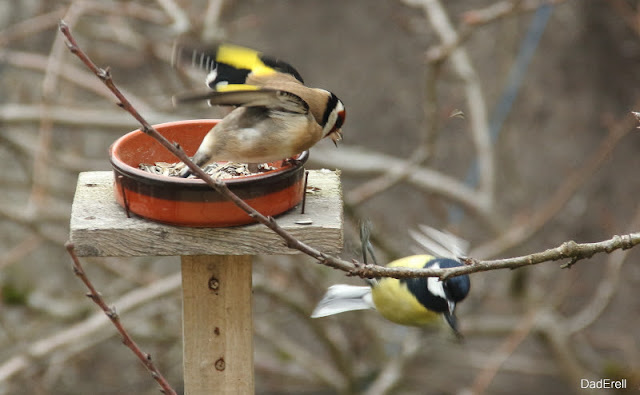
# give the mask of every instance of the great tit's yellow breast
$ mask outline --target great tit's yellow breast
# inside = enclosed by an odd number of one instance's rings
[[[402,325],[423,326],[431,323],[438,318],[438,314],[427,309],[418,301],[408,289],[406,285],[401,283],[398,279],[386,278],[379,281],[372,289],[372,298],[376,308],[382,316],[391,321]]]
[[[377,310],[388,320],[402,325],[419,326],[424,326],[432,323],[439,318],[439,314],[425,308],[409,290],[406,284],[394,278],[383,278],[376,283],[372,288],[372,298]],[[415,255],[399,259],[388,264],[387,267],[423,268],[433,257],[429,255]]]

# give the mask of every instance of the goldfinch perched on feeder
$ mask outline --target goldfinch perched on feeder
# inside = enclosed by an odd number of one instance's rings
[[[324,137],[328,137],[336,144],[342,137],[341,128],[345,120],[345,107],[335,94],[323,89],[306,87],[299,73],[290,65],[280,60],[268,57],[251,49],[224,44],[219,46],[211,53],[188,51],[178,48],[174,53],[174,61],[186,60],[208,72],[205,83],[213,90],[202,94],[187,94],[174,97],[174,102],[179,103],[206,100],[212,105],[228,105],[237,107],[208,132],[193,158],[194,163],[201,167],[213,161],[230,161],[244,163],[264,163],[290,158],[310,148]],[[190,174],[187,167],[181,176],[186,177]]]
[[[425,326],[436,322],[439,316],[443,316],[458,337],[460,336],[455,315],[455,306],[469,294],[470,282],[468,275],[462,275],[442,281],[434,277],[413,278],[405,279],[385,278],[368,280],[370,286],[356,286],[343,284],[331,286],[310,317],[317,318],[352,310],[377,309],[383,317],[395,323],[412,326]],[[412,236],[425,248],[432,251],[434,255],[415,255],[402,258],[389,263],[386,267],[429,268],[447,268],[461,266],[460,258],[464,241],[450,234],[441,232],[429,227],[421,227],[424,234],[412,232]],[[364,260],[365,264],[368,250],[373,260],[377,264],[369,238],[369,231],[365,225],[361,229],[361,237]]]

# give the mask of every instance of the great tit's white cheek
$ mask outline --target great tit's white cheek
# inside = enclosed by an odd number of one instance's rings
[[[439,278],[435,277],[428,277],[427,280],[427,288],[429,292],[436,296],[440,297],[443,299],[447,299],[446,296],[443,285],[443,283]]]
[[[430,293],[443,299],[447,299],[444,289],[444,284],[439,278],[435,277],[427,277],[427,288]],[[440,265],[437,261],[432,264],[428,267],[435,269],[440,269]]]

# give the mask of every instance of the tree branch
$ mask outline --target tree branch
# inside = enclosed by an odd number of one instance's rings
[[[65,246],[73,261],[73,266],[74,274],[81,279],[81,280],[89,290],[87,296],[103,310],[106,315],[111,321],[123,338],[123,342],[138,358],[144,365],[161,387],[164,394],[178,395],[175,391],[161,374],[155,366],[153,362],[150,354],[143,352],[131,337],[121,323],[119,316],[114,308],[108,306],[100,294],[95,288],[87,276],[81,264],[74,251],[74,247],[71,242],[67,242]]]
[[[289,248],[295,249],[315,259],[321,264],[347,272],[348,275],[366,278],[385,277],[403,278],[416,277],[437,277],[444,279],[454,276],[498,269],[512,269],[544,262],[565,259],[571,260],[564,267],[569,267],[578,261],[592,256],[597,253],[605,252],[609,253],[617,249],[628,249],[640,243],[640,232],[619,236],[601,242],[580,244],[573,241],[565,242],[559,247],[525,256],[491,261],[466,260],[467,265],[448,269],[421,269],[393,268],[349,262],[324,253],[300,241],[278,225],[273,218],[262,215],[230,191],[223,181],[213,179],[191,161],[184,151],[170,142],[156,131],[137,111],[115,85],[108,70],[98,68],[78,46],[67,25],[61,20],[60,31],[66,36],[68,49],[77,56],[96,74],[118,99],[121,107],[129,112],[142,126],[141,130],[156,140],[190,168],[196,174],[210,186],[218,191],[225,197],[258,221],[269,228],[281,237]]]
[[[85,65],[112,91],[119,101],[119,106],[129,112],[142,126],[141,131],[155,139],[189,167],[191,171],[226,198],[231,201],[248,214],[283,238],[289,248],[296,249],[314,258],[324,265],[348,272],[353,269],[353,264],[321,252],[296,239],[288,232],[279,226],[273,218],[262,215],[233,193],[229,189],[223,181],[213,179],[202,170],[199,166],[195,165],[182,149],[171,143],[146,121],[119,90],[112,80],[109,70],[102,69],[95,65],[91,60],[79,47],[68,26],[62,20],[59,25],[60,30],[67,40],[67,45],[70,51],[82,60]]]
[[[467,101],[468,111],[465,112],[469,118],[471,136],[477,152],[479,176],[479,188],[482,198],[487,200],[487,205],[492,206],[494,202],[495,184],[495,164],[494,154],[489,132],[486,105],[478,77],[467,51],[462,48],[457,48],[451,52],[450,61],[453,69],[463,82]],[[459,35],[454,28],[441,2],[437,0],[418,0],[415,4],[422,7],[428,20],[444,46],[458,42]]]
[[[584,164],[567,175],[555,192],[541,207],[537,209],[525,223],[512,226],[503,231],[501,235],[490,241],[476,247],[470,252],[471,255],[486,258],[496,256],[512,247],[519,245],[536,234],[541,228],[559,212],[576,193],[607,160],[624,137],[632,131],[637,123],[633,117],[628,116],[612,125],[607,136],[602,141],[594,153],[588,157]],[[635,107],[640,106],[640,102],[636,102]]]
[[[426,167],[415,167],[407,176],[407,182],[418,188],[443,197],[459,204],[496,232],[504,228],[504,225],[491,208],[487,199],[482,198],[477,190],[470,187],[450,176]],[[315,152],[321,154],[315,155],[310,159],[314,164],[322,166],[334,166],[346,173],[351,173],[360,175],[385,173],[390,170],[394,171],[401,171],[406,165],[406,161],[393,156],[363,149],[344,146],[339,150],[318,148]],[[354,195],[355,191],[345,193],[345,200],[347,204],[352,205],[360,198]]]
[[[592,243],[584,243],[580,244],[573,241],[568,241],[555,248],[528,255],[504,259],[480,261],[472,259],[463,259],[467,265],[446,269],[422,269],[390,268],[367,264],[352,270],[351,274],[367,278],[382,277],[407,278],[414,277],[438,277],[442,279],[460,275],[500,269],[514,269],[537,264],[549,261],[570,260],[561,267],[567,268],[581,260],[589,258],[598,253],[609,253],[619,249],[626,250],[640,244],[640,232],[623,235],[617,235],[608,240]]]
[[[489,357],[488,361],[485,362],[484,366],[476,376],[472,385],[472,394],[484,394],[495,377],[503,365],[530,333],[534,326],[538,312],[536,308],[525,315],[511,333]]]
[[[29,344],[28,348],[22,353],[17,354],[0,364],[0,383],[4,382],[20,372],[32,366],[32,360],[38,361],[56,352],[61,351],[65,353],[67,357],[107,338],[109,335],[103,336],[99,331],[109,325],[101,311],[92,315],[80,322],[65,329],[42,338]],[[156,301],[160,298],[175,291],[179,291],[181,286],[181,273],[175,273],[154,282],[150,285],[133,290],[118,299],[115,303],[121,313],[133,310],[151,301]]]
[[[628,255],[628,251],[619,254],[609,256],[602,278],[590,301],[583,306],[582,309],[569,318],[567,324],[567,331],[571,334],[581,331],[596,321],[610,304],[619,287],[618,286],[621,276],[621,269]],[[639,206],[630,225],[631,230],[640,226],[640,208]]]

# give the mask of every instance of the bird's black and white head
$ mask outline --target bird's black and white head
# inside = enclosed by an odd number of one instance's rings
[[[427,286],[430,292],[438,296],[446,305],[439,307],[444,307],[444,311],[441,310],[445,319],[457,335],[459,335],[455,313],[455,308],[457,304],[466,298],[470,290],[470,280],[468,275],[461,275],[441,281],[437,278],[432,277],[428,278],[428,282]],[[463,266],[460,262],[456,260],[445,258],[438,258],[431,262],[428,267],[433,268],[449,268]]]
[[[468,275],[462,275],[446,279],[443,281],[436,277],[420,278],[412,278],[404,280],[411,291],[421,303],[428,309],[443,314],[447,322],[458,335],[456,318],[455,317],[455,308],[458,303],[465,299],[470,290],[470,280]],[[463,265],[459,261],[447,258],[436,258],[429,261],[424,267],[433,269],[458,267]]]
[[[338,141],[342,140],[342,133],[341,128],[345,122],[346,112],[343,102],[333,93],[325,91],[328,95],[327,102],[324,113],[320,122],[323,128],[323,137],[328,137],[337,145]]]
[[[447,300],[447,302],[458,303],[465,299],[469,292],[470,288],[470,281],[468,275],[459,275],[461,276],[452,277],[442,281],[435,277],[429,277],[428,289],[433,293]],[[443,269],[463,266],[463,264],[456,260],[447,258],[436,258],[429,262],[425,267],[426,268],[436,269],[439,268]]]

